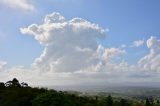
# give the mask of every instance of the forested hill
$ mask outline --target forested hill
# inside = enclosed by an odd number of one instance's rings
[[[131,100],[127,99],[111,97],[110,95],[106,96],[93,96],[81,95],[65,92],[67,91],[60,91],[50,90],[42,88],[33,88],[29,86],[27,85],[29,84],[22,82],[21,84],[15,77],[14,79],[5,83],[1,82],[0,85],[0,106],[160,106],[159,101],[160,100],[155,100],[152,98],[147,98],[144,101],[140,100],[134,101],[136,100]]]

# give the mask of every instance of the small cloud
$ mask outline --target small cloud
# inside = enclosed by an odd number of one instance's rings
[[[105,59],[107,61],[121,55],[126,53],[126,51],[118,48],[107,48],[104,50],[103,59]]]
[[[8,62],[2,61],[0,61],[0,72],[2,70],[7,63]]]
[[[35,7],[27,0],[1,0],[0,3],[0,4],[5,6],[6,7],[12,8],[13,9],[18,9],[26,11],[35,11]]]
[[[136,40],[138,41],[134,41],[131,47],[139,47],[143,45],[144,44],[144,40]]]
[[[124,43],[123,45],[122,43],[121,48],[123,48],[127,47]]]

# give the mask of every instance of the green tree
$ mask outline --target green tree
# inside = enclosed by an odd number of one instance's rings
[[[5,84],[2,82],[0,82],[0,88],[5,88]]]
[[[107,98],[107,102],[106,106],[113,106],[113,100],[111,96],[109,95]]]
[[[33,103],[33,106],[61,106],[62,102],[62,98],[60,98],[60,94],[59,96],[56,92],[47,92],[45,93],[40,95],[35,98],[32,103]]]
[[[19,82],[16,78],[12,78],[14,79],[11,81],[7,81],[5,84],[6,87],[21,87],[20,83]]]
[[[24,82],[22,82],[21,85],[23,87],[28,87],[28,84]]]
[[[132,105],[128,102],[126,101],[128,100],[122,99],[121,98],[119,105],[120,106],[130,106]]]
[[[146,101],[145,106],[151,106],[150,100],[147,98]]]
[[[13,78],[12,82],[12,86],[17,87],[21,87],[20,83],[19,82],[16,78]]]

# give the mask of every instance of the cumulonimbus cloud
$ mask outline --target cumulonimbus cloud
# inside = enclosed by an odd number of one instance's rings
[[[143,57],[139,60],[138,64],[132,65],[125,61],[120,60],[119,62],[116,61],[116,57],[120,57],[127,52],[122,48],[106,48],[101,45],[97,44],[97,40],[105,39],[105,30],[96,24],[90,22],[80,18],[74,18],[70,20],[65,19],[61,14],[57,13],[53,13],[45,16],[44,22],[41,25],[33,24],[25,28],[21,28],[21,32],[24,34],[29,34],[33,36],[44,48],[42,54],[34,61],[33,66],[36,70],[41,70],[41,72],[49,73],[50,77],[56,73],[60,73],[64,77],[71,80],[75,79],[79,79],[83,82],[80,77],[85,77],[89,78],[95,82],[98,81],[102,81],[102,82],[107,80],[112,79],[111,81],[113,81],[115,77],[120,79],[120,81],[127,79],[131,79],[137,81],[133,78],[141,76],[137,74],[144,74],[143,78],[148,75],[146,71],[146,66],[152,67],[149,73],[152,73],[152,70],[159,70],[157,63],[159,59],[159,52],[157,52],[159,46],[159,40],[153,37],[147,40],[147,45],[151,52],[150,54]],[[145,41],[137,41],[135,45],[138,46],[142,45]],[[157,58],[149,58],[153,53],[153,51]],[[118,74],[122,72],[125,74]]]
[[[14,67],[10,69],[6,72],[2,74],[1,71],[0,77],[4,76],[13,77],[13,76],[24,80],[34,85],[38,84],[41,85],[53,85],[60,84],[58,85],[81,84],[90,84],[99,85],[97,84],[106,85],[116,83],[123,83],[127,84],[133,82],[133,83],[148,82],[152,82],[154,79],[156,82],[160,75],[159,70],[160,62],[159,64],[160,56],[160,40],[154,37],[150,37],[147,41],[147,46],[150,52],[143,57],[135,64],[130,64],[122,58],[127,52],[124,47],[117,48],[113,47],[107,48],[97,43],[97,40],[105,39],[106,32],[104,28],[102,28],[96,24],[90,22],[86,20],[79,18],[75,18],[68,20],[59,13],[54,13],[46,15],[43,23],[39,25],[37,24],[32,24],[25,28],[20,29],[23,34],[28,34],[33,36],[44,48],[40,56],[38,56],[33,63],[33,67],[29,69],[22,67]]]
[[[74,18],[70,20],[66,20],[61,14],[57,13],[53,13],[45,16],[44,23],[40,25],[34,24],[31,25],[26,28],[21,29],[22,34],[29,34],[33,35],[38,42],[44,46],[44,50],[40,57],[36,59],[34,63],[33,62],[33,66],[41,70],[45,71],[66,72],[73,72],[83,70],[91,66],[99,64],[100,60],[97,56],[97,52],[96,52],[98,47],[97,40],[105,38],[105,30],[97,25],[83,19],[79,18]]]
[[[89,80],[94,83],[98,83],[102,81],[104,82],[106,81],[105,77],[110,78],[109,75],[112,71],[116,70],[118,66],[122,67],[127,65],[125,63],[117,64],[111,62],[115,57],[120,56],[126,51],[119,48],[106,48],[98,44],[97,41],[105,38],[106,30],[100,27],[96,24],[90,22],[86,20],[79,18],[74,18],[70,20],[65,19],[61,14],[57,13],[53,13],[45,16],[44,22],[41,25],[33,24],[25,28],[21,28],[21,32],[24,34],[29,34],[33,36],[44,48],[42,54],[33,62],[33,66],[31,69],[27,69],[21,66],[16,66],[1,74],[1,77],[6,76],[9,78],[14,77],[21,79],[30,83],[33,85],[39,84],[40,85],[45,85],[60,84],[58,85],[85,83]],[[117,76],[117,74],[113,74],[110,76]],[[77,80],[77,82],[74,81]]]

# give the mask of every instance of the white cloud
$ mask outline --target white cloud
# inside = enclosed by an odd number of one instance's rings
[[[106,48],[101,45],[97,45],[97,40],[104,39],[105,37],[105,30],[97,25],[80,18],[74,18],[70,20],[65,19],[63,16],[58,13],[53,13],[45,16],[44,23],[40,25],[34,24],[31,25],[26,28],[21,28],[21,32],[24,34],[31,34],[44,48],[43,52],[40,57],[34,60],[33,66],[35,70],[41,70],[41,79],[47,79],[47,81],[59,81],[59,84],[68,84],[83,83],[92,82],[96,85],[97,84],[102,83],[102,86],[105,82],[109,83],[134,82],[141,82],[150,81],[150,78],[154,77],[157,78],[152,70],[159,70],[159,66],[160,66],[159,62],[160,58],[159,53],[159,40],[153,37],[147,40],[147,45],[151,52],[139,60],[138,64],[132,65],[122,59],[122,56],[127,52],[122,48]],[[142,40],[133,42],[134,46],[139,47],[145,42]],[[120,57],[120,60],[115,60]],[[36,78],[39,79],[39,77]]]
[[[139,69],[135,66],[132,66],[130,65],[126,62],[121,62],[123,63],[115,64],[109,63],[106,65],[105,66],[105,71],[87,71],[67,72],[50,72],[52,71],[40,73],[39,72],[38,70],[33,70],[27,69],[21,66],[11,68],[8,72],[0,72],[0,77],[6,81],[15,77],[22,81],[29,83],[29,85],[37,86],[38,85],[44,86],[61,85],[71,86],[78,85],[88,86],[91,85],[97,86],[99,85],[104,87],[105,86],[121,85],[134,84],[143,83],[150,82],[157,81],[158,77],[159,77],[159,73],[155,72],[149,72],[138,70],[136,69]]]
[[[104,52],[103,56],[102,56],[105,61],[108,61],[112,59],[117,56],[121,55],[125,53],[125,50],[124,50],[117,48],[106,48],[104,51]]]
[[[151,51],[153,54],[159,54],[160,52],[160,40],[155,37],[151,36],[147,41],[147,46]]]
[[[122,43],[121,48],[126,48],[128,46],[124,44],[123,45]]]
[[[41,85],[45,86],[58,85],[72,85],[76,84],[89,85],[89,84],[96,85],[112,85],[123,84],[142,83],[156,81],[158,80],[160,75],[159,70],[160,62],[159,64],[160,56],[160,42],[156,37],[152,37],[147,40],[147,46],[149,50],[150,48],[150,53],[140,59],[138,63],[133,65],[128,63],[122,56],[127,53],[124,47],[116,48],[114,47],[106,48],[101,45],[97,44],[97,40],[105,39],[105,30],[97,25],[83,19],[79,18],[74,18],[70,20],[65,19],[61,14],[57,13],[53,13],[45,16],[44,22],[41,25],[33,24],[25,28],[21,28],[21,32],[24,34],[29,34],[33,36],[44,48],[42,53],[33,63],[33,68],[27,69],[21,66],[11,68],[6,71],[0,71],[0,77],[6,79],[10,79],[16,77],[21,80],[27,82],[32,85]],[[4,67],[4,65],[0,65],[0,66]]]
[[[21,28],[21,32],[25,34],[29,34],[33,35],[38,42],[44,46],[44,50],[40,57],[36,59],[34,63],[33,64],[34,67],[44,71],[65,72],[73,72],[81,70],[85,70],[85,69],[97,64],[99,64],[100,59],[97,56],[96,52],[98,47],[97,40],[105,37],[105,30],[97,25],[80,18],[74,18],[70,20],[66,20],[63,16],[58,13],[53,13],[45,16],[44,23],[41,25],[33,24],[26,28]]]
[[[69,20],[66,19],[58,13],[53,13],[46,16],[44,20],[44,23],[40,25],[34,24],[31,25],[26,28],[21,28],[21,32],[24,34],[31,34],[40,44],[44,46],[43,54],[38,58],[34,61],[33,66],[35,70],[41,70],[41,77],[50,80],[55,80],[65,84],[87,83],[89,81],[97,84],[101,82],[105,82],[113,77],[117,77],[120,70],[121,71],[127,71],[130,67],[127,62],[117,62],[111,61],[118,57],[121,57],[121,55],[125,54],[125,50],[118,48],[106,48],[101,45],[98,45],[97,42],[98,39],[105,39],[105,30],[97,25],[80,18],[76,18]]]
[[[134,41],[132,47],[139,47],[143,45],[144,44],[144,40],[136,40],[138,41]]]
[[[147,41],[147,46],[150,50],[150,53],[142,58],[140,59],[139,64],[140,66],[144,68],[144,70],[155,71],[160,71],[160,40],[155,37],[151,36]]]
[[[0,61],[0,71],[2,71],[4,67],[4,66],[8,63],[4,61]]]
[[[22,10],[27,11],[34,11],[35,10],[35,6],[34,8],[33,4],[30,3],[29,0],[1,0],[0,3],[0,4],[10,8]]]

